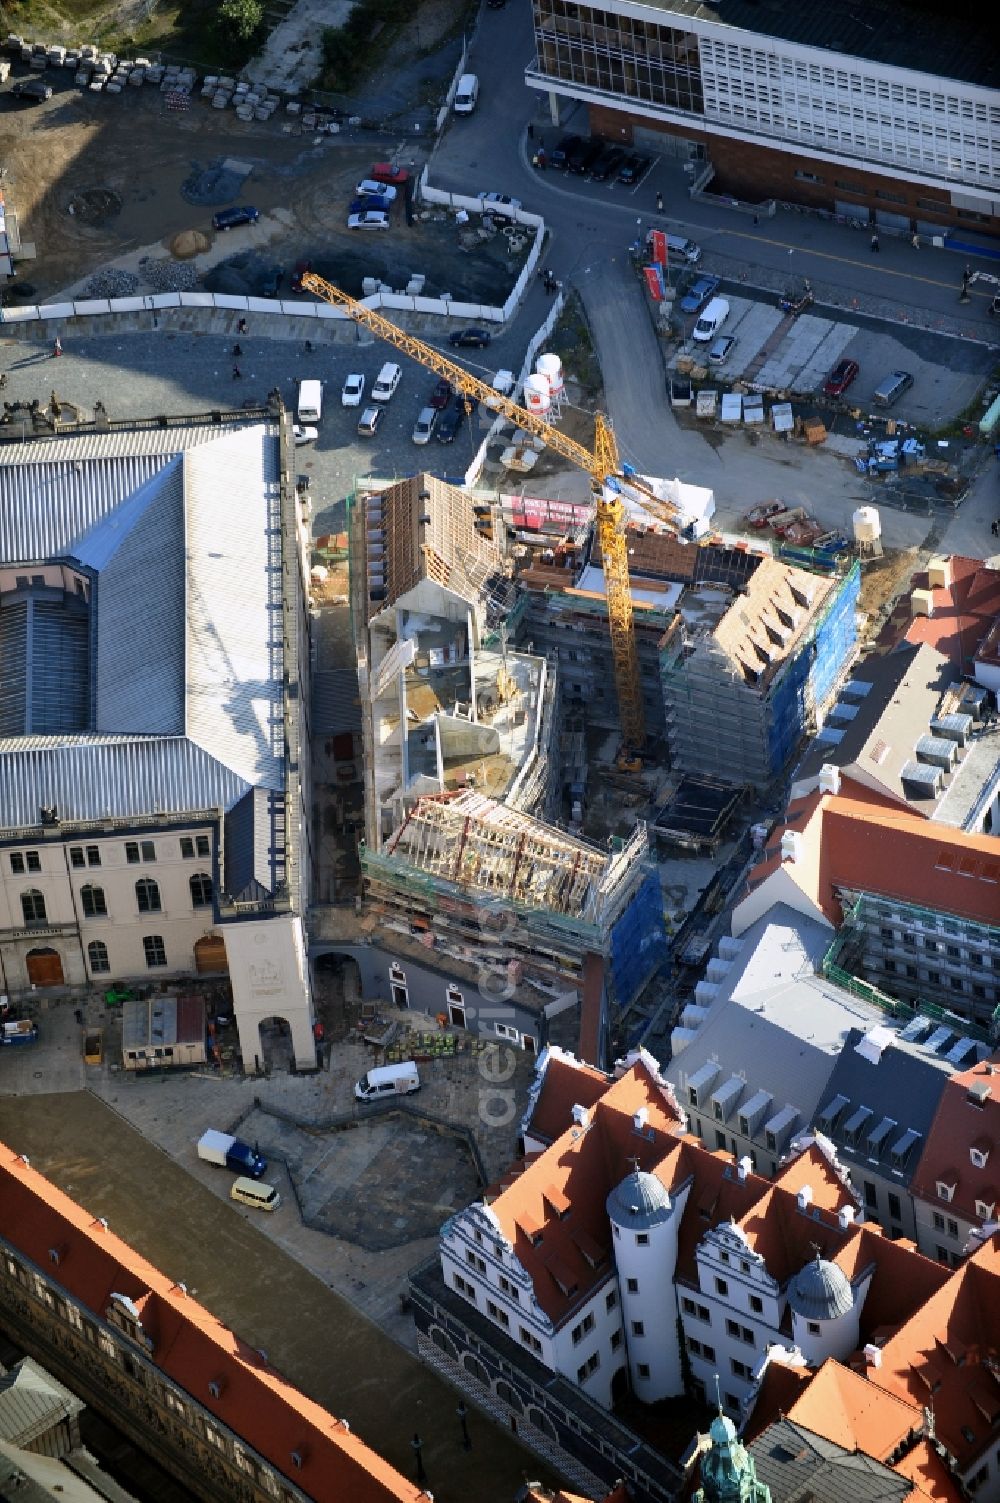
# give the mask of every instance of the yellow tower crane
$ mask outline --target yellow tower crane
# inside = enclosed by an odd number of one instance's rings
[[[449,380],[456,391],[478,398],[484,406],[516,422],[522,428],[542,438],[547,446],[590,475],[606,586],[611,645],[625,756],[640,752],[646,737],[630,587],[624,504],[621,497],[622,482],[642,495],[646,509],[676,535],[679,529],[677,507],[657,496],[631,473],[623,471],[613,431],[603,414],[595,414],[595,440],[592,452],[544,420],[508,398],[430,346],[403,331],[382,316],[312,272],[302,277],[302,285],[430,370]]]

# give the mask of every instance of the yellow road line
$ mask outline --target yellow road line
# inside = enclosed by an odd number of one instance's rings
[[[860,260],[815,249],[798,246],[791,246],[786,242],[775,239],[730,231],[734,238],[743,238],[756,244],[765,243],[786,250],[791,249],[804,254],[848,266],[866,267],[873,270],[871,260]],[[880,265],[878,269],[884,275],[955,291],[960,290],[961,276],[955,282],[945,281]],[[977,291],[974,287],[969,290],[970,297],[976,296],[989,297],[993,294]]]

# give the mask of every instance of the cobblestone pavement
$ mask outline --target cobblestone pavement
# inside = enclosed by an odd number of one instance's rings
[[[406,1475],[412,1475],[411,1436],[417,1429],[424,1440],[424,1460],[431,1490],[440,1503],[508,1503],[527,1476],[552,1476],[507,1434],[477,1414],[470,1422],[474,1450],[463,1452],[454,1391],[334,1292],[324,1271],[311,1269],[316,1245],[333,1241],[301,1228],[288,1205],[267,1217],[234,1206],[226,1197],[232,1176],[203,1164],[193,1178],[190,1163],[178,1164],[132,1128],[120,1111],[125,1106],[152,1139],[179,1145],[193,1158],[193,1140],[203,1125],[223,1119],[223,1097],[231,1107],[250,1097],[250,1086],[236,1086],[227,1094],[220,1083],[187,1079],[111,1086],[107,1104],[88,1092],[0,1097],[0,1139],[31,1162],[165,1272],[185,1282],[190,1292],[252,1346],[265,1350],[273,1366],[351,1427]],[[283,1078],[285,1097],[323,1091],[322,1081]],[[370,1254],[351,1254],[351,1269],[362,1288],[372,1278]],[[264,1223],[284,1223],[276,1236],[264,1235]]]

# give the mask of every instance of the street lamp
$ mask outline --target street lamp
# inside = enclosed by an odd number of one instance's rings
[[[472,1444],[468,1431],[467,1422],[467,1416],[468,1412],[463,1400],[460,1400],[456,1410],[457,1416],[460,1422],[462,1433],[462,1441],[463,1449],[467,1451],[471,1450]]]
[[[419,1487],[426,1483],[427,1479],[426,1473],[422,1461],[422,1449],[423,1443],[419,1433],[415,1432],[411,1443],[411,1447],[415,1455],[416,1467],[416,1480]]]

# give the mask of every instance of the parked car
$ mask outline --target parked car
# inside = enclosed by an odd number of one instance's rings
[[[437,427],[436,435],[439,442],[445,444],[453,442],[462,424],[465,415],[460,398],[441,414]]]
[[[732,335],[727,335],[718,337],[709,349],[708,360],[710,364],[721,365],[727,360],[736,342],[736,337]]]
[[[421,410],[416,420],[412,433],[412,442],[416,445],[427,445],[439,419],[438,409],[428,406]]]
[[[231,207],[220,211],[213,215],[213,228],[218,231],[227,230],[238,226],[255,224],[260,219],[260,212],[256,207],[249,205]]]
[[[486,209],[492,206],[506,207],[516,210],[523,208],[521,200],[517,198],[495,192],[480,192],[478,196]]]
[[[582,144],[580,136],[574,135],[567,135],[560,140],[556,147],[548,156],[548,165],[553,168],[564,169],[567,165],[568,157]]]
[[[720,278],[709,276],[700,276],[694,281],[681,298],[680,305],[681,311],[685,313],[697,313],[716,292],[720,284]]]
[[[355,194],[360,197],[367,196],[382,196],[392,203],[397,197],[397,188],[388,183],[380,181],[374,178],[367,178],[358,183],[355,189]]]
[[[351,230],[387,230],[391,227],[388,212],[377,210],[351,213],[347,220],[347,228]]]
[[[308,425],[301,425],[297,423],[293,425],[293,436],[295,445],[299,446],[314,442],[318,439],[319,435],[318,427]]]
[[[408,181],[410,175],[407,171],[387,162],[378,162],[372,165],[370,177],[379,183],[393,185],[400,187]]]
[[[358,420],[357,431],[360,436],[367,437],[374,437],[382,420],[384,410],[383,406],[371,405],[365,409]]]
[[[344,383],[341,396],[342,406],[349,407],[356,407],[360,405],[364,393],[366,382],[365,376],[360,373],[352,373],[347,376]]]
[[[600,141],[586,140],[580,142],[568,156],[566,165],[567,171],[574,174],[581,175],[585,174],[597,159],[603,149],[604,143]]]
[[[622,148],[612,145],[604,150],[591,169],[591,178],[596,181],[605,181],[616,175],[620,169],[626,154]]]
[[[291,290],[293,294],[300,294],[304,291],[302,278],[313,270],[313,263],[308,260],[300,260],[295,263],[291,280]]]
[[[457,348],[461,347],[484,348],[491,343],[491,332],[482,328],[471,327],[456,331],[449,335],[449,344],[453,347]]]
[[[452,395],[452,388],[449,381],[443,378],[436,383],[428,400],[428,406],[439,411],[447,407]]]
[[[860,373],[860,368],[857,362],[848,358],[844,358],[834,367],[823,387],[823,394],[829,397],[837,397],[843,395]]]
[[[649,169],[651,162],[650,157],[636,154],[632,156],[622,165],[618,175],[618,181],[626,185],[633,186],[639,183]]]
[[[282,284],[284,274],[282,266],[272,266],[265,275],[261,287],[261,296],[272,298],[276,296]]]
[[[349,210],[350,214],[361,214],[371,211],[381,211],[387,214],[391,206],[391,202],[386,196],[379,194],[356,197],[350,201]]]
[[[11,94],[15,97],[34,103],[44,102],[52,97],[53,89],[38,78],[19,82],[12,87]]]

